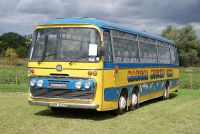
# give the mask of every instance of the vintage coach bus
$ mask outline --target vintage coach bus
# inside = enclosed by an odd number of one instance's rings
[[[64,107],[69,108],[96,109],[98,111],[115,110],[119,115],[129,110],[135,109],[140,103],[154,98],[163,96],[164,100],[168,98],[170,93],[178,90],[179,71],[178,68],[179,65],[176,45],[171,41],[161,37],[135,30],[129,27],[100,20],[93,18],[70,18],[68,19],[58,19],[42,22],[35,28],[32,43],[30,50],[30,60],[28,64],[29,88],[29,95],[28,99],[30,104],[35,105],[41,105],[48,106],[54,111]]]

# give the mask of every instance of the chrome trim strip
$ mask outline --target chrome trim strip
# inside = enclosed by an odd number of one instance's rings
[[[57,107],[73,108],[77,108],[90,109],[97,109],[99,106],[100,105],[92,103],[88,104],[73,103],[66,103],[54,102],[50,102],[36,101],[29,101],[28,100],[29,104],[34,105],[44,106]]]
[[[91,102],[93,98],[91,99],[82,99],[76,98],[72,99],[64,98],[57,98],[43,97],[36,97],[32,96],[31,91],[29,94],[31,98],[36,99],[43,99],[56,100],[65,100],[74,101],[78,101]],[[30,92],[30,89],[29,90]]]

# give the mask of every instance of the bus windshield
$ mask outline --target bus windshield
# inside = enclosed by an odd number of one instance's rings
[[[34,44],[32,48],[31,60],[36,61],[72,61],[91,62],[95,62],[99,61],[99,57],[92,57],[88,55],[89,51],[89,45],[92,44],[100,44],[100,38],[99,34],[96,29],[88,28],[46,28],[44,29],[37,29],[34,34],[33,44]]]

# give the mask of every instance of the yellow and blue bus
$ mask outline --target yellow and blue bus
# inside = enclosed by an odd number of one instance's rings
[[[58,110],[61,108],[70,108],[93,109],[100,111],[114,110],[118,115],[130,110],[136,109],[140,103],[154,98],[161,97],[168,99],[170,93],[178,90],[179,76],[179,65],[176,45],[170,40],[148,33],[139,31],[123,25],[108,22],[93,18],[69,18],[67,19],[58,19],[41,22],[34,30],[33,39],[30,51],[30,60],[28,63],[29,89],[29,94],[28,99],[30,104],[35,105],[41,105],[50,107],[54,111]]]

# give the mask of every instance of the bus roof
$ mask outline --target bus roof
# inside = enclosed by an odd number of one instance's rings
[[[90,24],[95,25],[101,28],[105,28],[114,30],[118,30],[130,33],[136,34],[147,37],[161,41],[174,45],[176,45],[172,41],[162,37],[152,34],[145,32],[140,31],[129,27],[127,26],[114,23],[105,21],[98,19],[94,18],[78,17],[76,18],[66,18],[68,19],[60,18],[56,19],[47,21],[40,22],[39,25],[44,25],[61,24]]]

